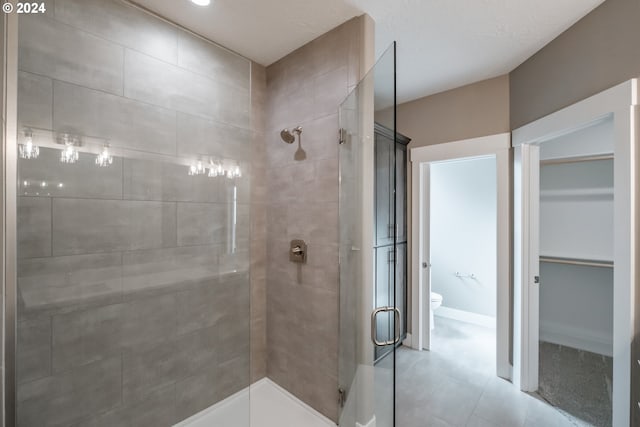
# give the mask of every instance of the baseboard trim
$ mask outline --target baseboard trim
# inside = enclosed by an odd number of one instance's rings
[[[481,326],[493,329],[496,329],[496,318],[494,317],[474,313],[443,306],[441,306],[433,312],[435,316],[456,320]]]
[[[590,330],[563,325],[557,323],[540,320],[540,332],[539,339],[542,341],[565,346],[594,353],[612,357],[613,353],[613,343],[612,338],[602,334],[594,333]]]
[[[411,333],[407,333],[406,336],[406,337],[403,341],[403,346],[409,347],[413,348],[413,344],[412,337]]]

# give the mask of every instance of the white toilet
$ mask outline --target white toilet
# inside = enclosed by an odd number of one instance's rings
[[[430,329],[434,329],[435,326],[434,321],[434,310],[438,308],[442,305],[443,300],[443,296],[442,295],[435,292],[431,292],[431,300],[430,321]]]

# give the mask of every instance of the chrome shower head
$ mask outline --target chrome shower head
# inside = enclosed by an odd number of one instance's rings
[[[293,134],[298,134],[298,137],[302,132],[302,128],[303,127],[299,126],[294,129],[290,131],[289,129],[283,129],[280,134],[281,137],[283,141],[289,144],[291,144],[296,141],[295,140],[295,135]]]
[[[283,141],[289,144],[292,144],[295,140],[295,136],[287,129],[283,129],[280,134]]]

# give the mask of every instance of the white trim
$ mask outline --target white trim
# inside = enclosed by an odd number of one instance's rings
[[[410,160],[412,164],[412,237],[411,241],[412,255],[411,262],[412,310],[412,347],[419,350],[430,348],[430,328],[429,311],[430,298],[424,298],[430,295],[430,283],[429,276],[422,267],[422,262],[429,259],[428,246],[424,244],[428,210],[428,191],[429,163],[434,162],[488,156],[496,156],[497,188],[497,301],[496,360],[497,374],[504,378],[511,378],[511,366],[509,360],[510,322],[510,255],[510,167],[509,152],[511,144],[509,133],[494,135],[422,147],[418,147],[410,149]]]
[[[537,369],[533,361],[537,360],[538,344],[525,335],[533,326],[537,331],[539,320],[536,315],[532,315],[537,296],[537,288],[532,289],[528,283],[531,278],[527,271],[530,258],[529,253],[535,247],[527,237],[528,224],[527,179],[532,179],[530,163],[533,159],[528,156],[525,147],[545,142],[584,128],[609,117],[613,118],[614,128],[614,244],[614,309],[613,354],[614,358],[612,396],[613,427],[628,427],[630,412],[631,343],[633,337],[634,289],[638,283],[638,271],[635,264],[637,238],[637,202],[636,190],[638,175],[637,167],[638,121],[638,81],[633,79],[577,103],[513,131],[513,144],[517,149],[513,165],[523,173],[513,175],[518,182],[514,186],[515,208],[519,214],[515,216],[514,241],[514,371],[514,380],[524,391],[532,384],[527,375]]]
[[[406,336],[406,338],[404,339],[402,344],[407,347],[413,347],[412,344],[412,335],[411,333],[407,333]]]
[[[480,326],[496,330],[496,318],[494,317],[466,311],[444,306],[441,306],[433,312],[436,317],[441,317],[455,320]]]

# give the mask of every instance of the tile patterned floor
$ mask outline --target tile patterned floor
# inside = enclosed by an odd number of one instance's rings
[[[433,334],[432,351],[419,352],[402,347],[397,354],[397,427],[572,427],[589,425],[574,419],[535,397],[519,391],[510,383],[495,376],[495,336],[493,330],[452,320],[436,317],[436,328]]]

